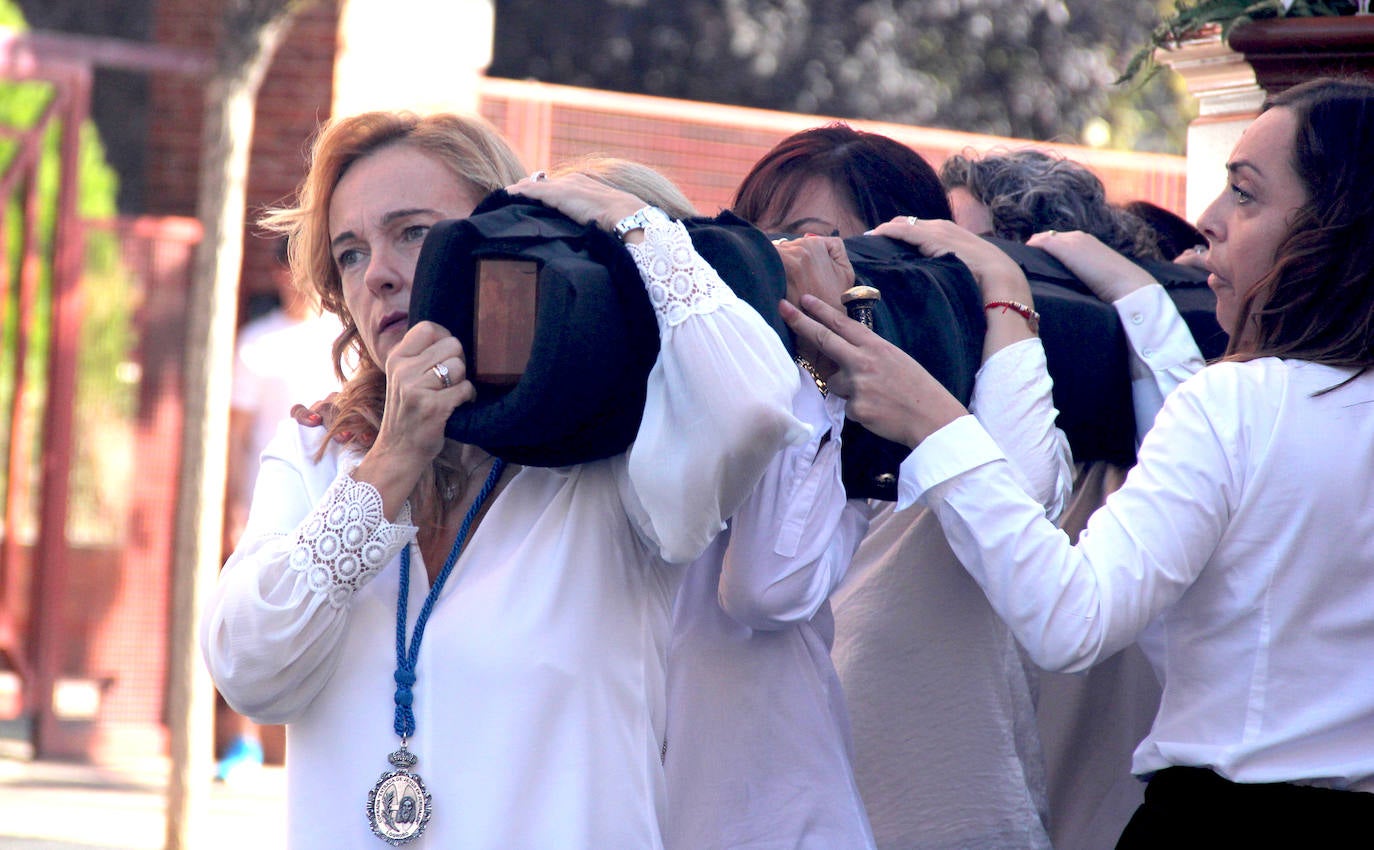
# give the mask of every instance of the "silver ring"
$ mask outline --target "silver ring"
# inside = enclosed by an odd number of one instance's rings
[[[1191,249],[1194,253],[1199,255],[1207,253],[1209,249],[1209,246],[1205,244],[1200,244],[1195,246]]]
[[[439,379],[444,389],[450,388],[452,385],[450,378],[450,372],[447,366],[440,362],[430,367],[430,371]]]
[[[915,226],[920,220],[919,218],[913,215],[909,215],[905,217],[906,219],[906,223],[911,226]]]
[[[547,180],[547,173],[543,170],[537,170],[531,173],[530,178],[533,182],[539,182]]]

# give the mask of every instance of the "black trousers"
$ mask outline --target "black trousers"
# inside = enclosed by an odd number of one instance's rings
[[[1116,845],[1118,850],[1143,850],[1151,848],[1374,848],[1374,794],[1281,783],[1257,784],[1231,782],[1204,768],[1175,767],[1159,771],[1147,784],[1143,802],[1132,817]]]

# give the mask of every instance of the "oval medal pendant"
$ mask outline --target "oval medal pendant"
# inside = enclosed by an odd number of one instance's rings
[[[415,757],[403,748],[391,754],[390,760],[397,769],[383,773],[368,795],[367,814],[372,833],[391,846],[399,846],[420,838],[432,813],[432,800],[420,777],[407,769],[415,763]]]

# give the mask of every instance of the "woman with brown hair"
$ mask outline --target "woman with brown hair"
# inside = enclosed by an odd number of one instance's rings
[[[1134,772],[1149,781],[1144,801],[1117,846],[1345,846],[1374,819],[1374,691],[1366,664],[1374,648],[1374,481],[1374,319],[1374,246],[1366,234],[1374,208],[1374,84],[1322,78],[1274,96],[1237,145],[1227,166],[1231,184],[1198,220],[1210,244],[1207,262],[1219,320],[1231,333],[1227,355],[1172,392],[1141,447],[1138,464],[1073,546],[1020,491],[1001,453],[964,409],[910,359],[814,298],[804,304],[823,324],[783,305],[794,331],[821,339],[842,368],[831,385],[853,401],[848,412],[876,431],[915,448],[901,470],[906,505],[920,499],[934,511],[963,563],[1036,661],[1049,669],[1083,670],[1131,642],[1154,621],[1162,638],[1147,648],[1163,677],[1164,695],[1152,729],[1135,751]],[[896,381],[914,389],[900,398],[881,391]]]
[[[818,737],[853,762],[824,787],[833,811],[864,806],[878,850],[967,847],[1002,850],[1049,849],[1041,754],[1033,708],[1033,685],[1010,632],[957,562],[933,517],[913,511],[894,513],[891,504],[853,500],[869,523],[851,564],[814,586],[795,630],[808,635],[818,681],[839,680],[828,707],[832,720]],[[737,189],[734,211],[769,232],[832,234],[849,240],[892,220],[886,235],[911,242],[913,216],[930,230],[920,248],[927,254],[955,253],[972,269],[988,324],[971,404],[1016,462],[1029,490],[1056,516],[1068,493],[1070,470],[1068,445],[1056,425],[1043,346],[1032,324],[1034,303],[1026,276],[1000,249],[956,227],[935,170],[914,150],[890,138],[838,124],[800,131],[782,140],[756,163]],[[835,306],[851,278],[838,286],[789,286],[790,302],[809,291]],[[812,362],[830,368],[812,337],[798,336],[796,350]],[[795,243],[839,242],[812,238]],[[857,840],[836,847],[863,847]]]

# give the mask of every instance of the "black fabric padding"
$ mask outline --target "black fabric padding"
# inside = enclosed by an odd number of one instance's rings
[[[882,237],[857,237],[846,240],[846,249],[856,274],[856,283],[875,286],[882,296],[874,306],[874,331],[907,352],[962,403],[968,405],[981,359],[985,322],[977,286],[966,266],[953,257],[923,258],[908,244]],[[855,422],[847,421],[843,432],[842,475],[847,494],[852,498],[897,499],[897,467],[910,451],[906,446],[881,438]]]
[[[1005,240],[989,239],[1020,265],[1028,278],[1037,312],[1058,415],[1057,424],[1065,433],[1076,460],[1132,465],[1135,460],[1135,422],[1129,371],[1130,348],[1115,308],[1099,299],[1057,259],[1040,249]],[[858,281],[878,287],[883,299],[875,309],[875,331],[910,354],[967,405],[979,364],[986,321],[976,283],[963,264],[954,258],[926,258],[906,243],[864,235],[844,240]],[[849,495],[890,500],[896,499],[896,472],[908,449],[875,436],[850,421],[844,431],[843,476]],[[1227,339],[1215,320],[1215,299],[1201,270],[1166,262],[1139,263],[1163,284],[1208,360],[1223,353]]]
[[[581,225],[536,202],[498,191],[483,201],[469,218],[439,222],[430,230],[418,259],[409,315],[410,324],[429,319],[451,330],[467,352],[473,351],[477,263],[489,258],[535,261],[538,265],[538,305],[532,352],[523,376],[513,386],[475,383],[478,398],[454,411],[445,428],[448,438],[478,446],[509,461],[534,466],[564,466],[608,457],[626,450],[637,432],[645,401],[647,379],[659,351],[657,320],[634,261],[619,240],[595,227]],[[685,222],[695,247],[739,296],[761,313],[781,337],[786,329],[775,307],[786,291],[785,273],[776,251],[765,235],[730,213]]]
[[[642,416],[647,378],[659,351],[657,321],[633,259],[616,238],[594,227],[580,225],[536,202],[497,191],[467,219],[440,222],[431,229],[418,262],[410,308],[410,323],[429,319],[446,327],[472,352],[476,264],[486,257],[538,262],[538,307],[532,352],[524,375],[513,385],[477,385],[477,399],[454,410],[445,430],[449,438],[481,447],[512,462],[540,466],[563,466],[604,458],[625,450],[632,443]],[[991,239],[1023,268],[1031,284],[1059,416],[1076,460],[1103,460],[1133,464],[1135,432],[1126,338],[1114,308],[1101,301],[1047,252],[1017,243]],[[878,236],[844,240],[858,281],[877,287],[883,296],[874,311],[874,330],[909,353],[966,405],[980,364],[986,321],[981,297],[969,270],[954,257],[925,258],[908,245]],[[786,290],[785,272],[770,237],[729,213],[684,222],[696,248],[733,290],[765,319],[792,353],[794,339],[776,309]],[[848,421],[843,434],[843,480],[850,497],[895,499],[897,469],[909,451]],[[1227,342],[1213,315],[1215,301],[1200,271],[1170,263],[1143,264],[1167,289],[1207,358],[1219,356]]]

